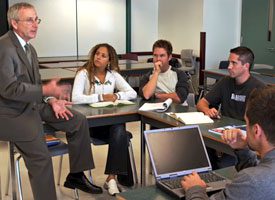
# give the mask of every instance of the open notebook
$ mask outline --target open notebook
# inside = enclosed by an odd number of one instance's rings
[[[131,105],[135,104],[134,102],[127,100],[117,100],[114,102],[111,101],[99,102],[89,104],[90,106],[95,108],[106,107],[121,106],[127,105]]]
[[[206,115],[202,112],[189,112],[177,113],[169,112],[171,113],[166,113],[166,114],[175,119],[182,122],[183,123],[187,125],[194,124],[211,123],[215,122],[210,118],[210,117]]]
[[[149,152],[150,158],[153,168],[157,186],[161,189],[179,198],[184,198],[184,191],[181,187],[180,182],[183,176],[191,173],[194,171],[198,172],[203,180],[205,180],[207,184],[207,192],[219,190],[225,188],[225,185],[230,182],[229,180],[224,178],[213,172],[208,156],[203,139],[198,126],[194,125],[195,126],[184,126],[180,127],[159,129],[144,131],[144,135]]]

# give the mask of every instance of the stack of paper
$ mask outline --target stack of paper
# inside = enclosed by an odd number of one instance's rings
[[[223,131],[231,129],[240,129],[243,135],[246,135],[246,125],[240,125],[238,126],[231,125],[227,126],[221,127],[210,129],[209,128],[209,132],[210,132],[220,135],[224,132]]]
[[[196,124],[209,123],[213,123],[214,121],[208,116],[201,112],[185,112],[183,113],[166,113],[170,116],[184,123],[185,124]]]
[[[52,135],[45,135],[45,137],[46,143],[48,147],[58,145],[60,143],[60,139],[55,137]]]
[[[142,111],[151,111],[153,110],[159,112],[163,112],[167,110],[171,104],[172,103],[172,99],[170,98],[169,97],[166,101],[158,103],[145,103],[141,106],[139,110]]]
[[[115,102],[109,101],[102,102],[98,102],[90,104],[88,104],[92,107],[98,108],[99,107],[110,107],[117,106],[128,105],[132,105],[136,103],[126,100],[116,100]]]

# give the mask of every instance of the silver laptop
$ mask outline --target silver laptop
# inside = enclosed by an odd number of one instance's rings
[[[194,171],[198,172],[202,179],[206,181],[207,187],[206,191],[210,192],[222,189],[231,181],[213,172],[210,162],[200,130],[198,126],[194,125],[195,126],[185,126],[181,127],[167,128],[144,131],[145,138],[154,172],[154,174],[156,181],[156,185],[161,189],[179,198],[184,198],[184,191],[180,185],[180,181],[184,175],[190,174]]]

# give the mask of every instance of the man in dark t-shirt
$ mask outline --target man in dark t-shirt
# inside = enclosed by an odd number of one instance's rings
[[[246,101],[250,93],[254,88],[262,87],[265,85],[252,76],[250,76],[245,82],[241,84],[237,84],[234,78],[228,77],[223,78],[222,80],[217,83],[211,92],[208,93],[204,98],[205,100],[215,107],[219,106],[220,103],[221,105],[221,114],[225,116],[227,116],[241,120],[243,120],[245,109]]]
[[[197,107],[198,110],[203,112],[212,118],[218,118],[219,116],[218,110],[216,108],[221,104],[221,114],[230,117],[242,120],[244,120],[244,116],[246,101],[251,91],[255,88],[263,87],[264,83],[261,82],[255,78],[250,75],[250,67],[252,66],[254,59],[254,54],[249,48],[245,47],[238,47],[230,50],[229,63],[228,70],[229,76],[222,78],[209,93],[198,102]],[[210,105],[213,106],[211,109]]]
[[[220,105],[220,110],[222,115],[241,120],[244,120],[244,116],[245,112],[246,102],[251,91],[255,88],[263,87],[264,83],[261,82],[255,78],[250,74],[250,69],[253,63],[254,59],[254,54],[249,48],[245,47],[237,47],[230,50],[229,63],[228,70],[229,76],[223,78],[216,84],[212,90],[208,93],[198,102],[197,107],[198,111],[201,111],[212,118],[220,118],[219,113],[217,109]],[[231,156],[219,153],[217,153],[214,149],[208,148],[207,149],[209,156],[213,169],[222,168],[227,166],[234,165],[236,160]]]

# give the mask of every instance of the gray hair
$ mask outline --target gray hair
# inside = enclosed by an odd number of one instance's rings
[[[30,8],[34,9],[34,6],[30,4],[25,2],[20,2],[22,3],[17,3],[11,6],[8,11],[7,14],[7,16],[9,27],[12,31],[13,28],[11,22],[11,20],[19,20],[19,10],[23,8]]]

